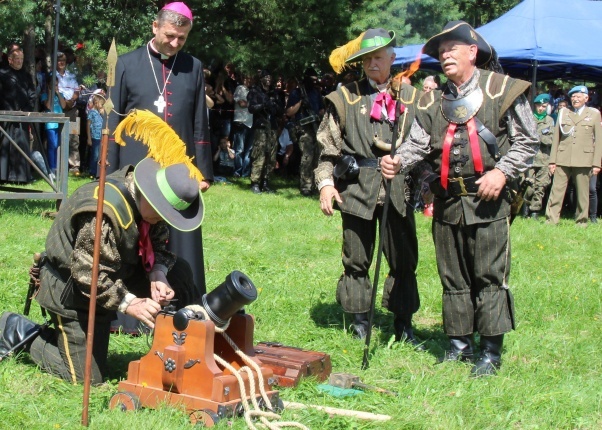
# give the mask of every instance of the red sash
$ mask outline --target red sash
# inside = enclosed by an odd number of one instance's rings
[[[139,235],[138,243],[139,249],[139,256],[141,257],[143,266],[146,272],[150,272],[154,265],[155,258],[151,240],[149,234],[150,228],[150,224],[142,219],[138,225]]]
[[[441,173],[441,184],[444,189],[447,189],[449,173],[449,163],[450,153],[457,125],[453,123],[449,123],[443,146]],[[473,157],[474,169],[477,174],[480,175],[484,172],[479,142],[474,117],[467,122],[467,126],[472,156]]]

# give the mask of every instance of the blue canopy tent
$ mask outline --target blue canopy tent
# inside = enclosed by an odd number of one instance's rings
[[[480,34],[496,49],[500,62],[507,73],[514,77],[535,81],[550,79],[585,80],[602,82],[602,52],[599,36],[602,32],[602,2],[585,0],[524,0],[515,7],[497,19],[477,29]],[[406,67],[415,60],[424,45],[411,45],[401,48],[395,48],[397,56],[394,65]],[[421,69],[441,70],[436,59],[422,55]]]

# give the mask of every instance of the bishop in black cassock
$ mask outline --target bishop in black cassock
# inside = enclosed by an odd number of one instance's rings
[[[132,109],[146,109],[156,114],[172,127],[187,146],[187,155],[195,157],[196,164],[208,183],[213,181],[213,170],[208,126],[203,69],[201,61],[181,51],[167,58],[156,50],[152,40],[147,45],[119,57],[117,62],[115,85],[111,92],[111,99],[115,105],[114,109],[121,114],[126,114]],[[192,232],[181,232],[171,228],[168,249],[187,261],[191,266],[196,286],[204,293],[206,289],[205,282],[201,226]],[[109,140],[107,173],[111,173],[129,164],[135,165],[147,155],[148,147],[131,138],[126,137],[126,146],[118,146],[113,139]],[[109,117],[109,128],[112,133],[123,117],[112,112]]]

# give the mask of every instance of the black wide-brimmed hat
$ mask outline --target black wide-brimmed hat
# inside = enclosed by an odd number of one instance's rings
[[[456,21],[451,21],[446,24],[442,32],[430,38],[423,47],[423,53],[439,60],[439,46],[442,41],[454,40],[477,46],[478,50],[476,61],[476,66],[481,67],[487,65],[493,56],[493,50],[487,41],[466,22],[460,20]]]
[[[149,203],[164,220],[176,229],[182,231],[192,231],[201,225],[204,215],[204,206],[198,180],[192,177],[189,168],[183,163],[174,164],[163,168],[153,158],[146,158],[136,165],[134,172],[134,179],[138,188]]]
[[[382,28],[377,28],[375,29],[368,29],[363,36],[360,43],[359,50],[354,53],[346,59],[346,63],[349,63],[357,61],[364,55],[382,48],[395,45],[396,40],[394,31],[388,31]]]

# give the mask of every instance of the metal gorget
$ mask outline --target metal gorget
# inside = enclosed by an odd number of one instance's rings
[[[443,92],[441,102],[441,110],[444,117],[447,121],[456,124],[463,124],[467,122],[476,115],[483,103],[483,93],[480,87],[477,86],[472,92],[465,96],[457,97],[450,93]]]

